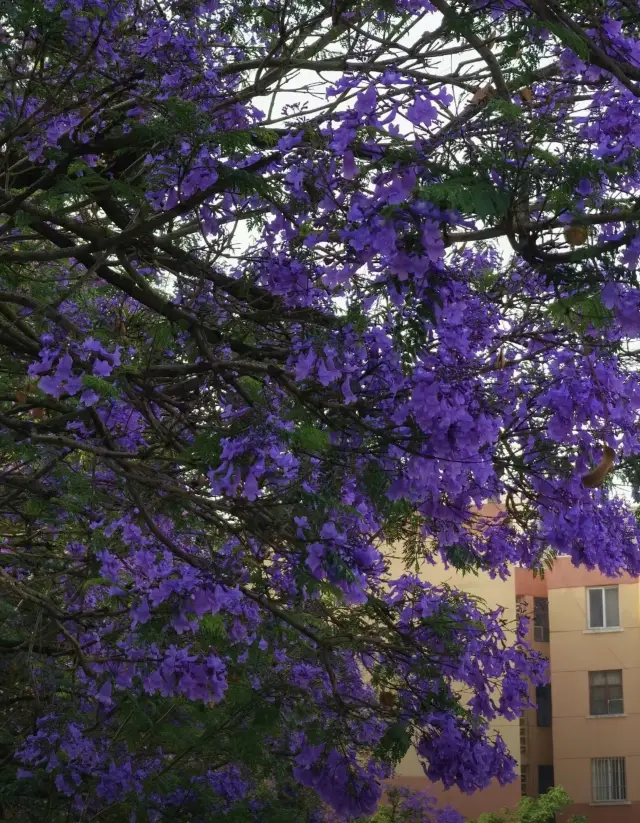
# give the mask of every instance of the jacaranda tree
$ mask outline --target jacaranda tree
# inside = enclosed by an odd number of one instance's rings
[[[415,561],[439,555],[454,566],[505,575],[510,565],[541,566],[555,551],[610,574],[640,571],[637,524],[631,508],[611,490],[611,478],[638,475],[640,383],[633,339],[640,325],[639,283],[640,9],[634,0],[4,0],[0,4],[0,447],[0,817],[24,821],[292,820],[318,820],[322,804],[339,817],[371,815],[396,761],[413,745],[430,779],[468,791],[514,778],[514,760],[487,724],[498,715],[514,719],[546,672],[519,632],[510,640],[503,613],[414,573]],[[385,544],[406,552],[406,573],[390,574]],[[478,513],[488,500],[503,500],[503,515],[486,520]]]

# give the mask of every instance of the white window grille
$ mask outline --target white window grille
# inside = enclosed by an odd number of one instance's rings
[[[623,801],[627,799],[625,759],[617,757],[615,758],[600,758],[592,759],[592,797],[594,802],[610,802]]]

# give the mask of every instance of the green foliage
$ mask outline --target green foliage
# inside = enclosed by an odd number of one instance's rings
[[[547,312],[554,322],[579,332],[585,331],[591,327],[595,329],[601,328],[609,323],[612,317],[611,313],[604,305],[600,295],[590,295],[578,294],[571,297],[559,298],[547,306]]]
[[[636,503],[640,503],[640,460],[636,457],[630,456],[625,459],[623,470],[624,478],[631,488],[632,497]],[[640,518],[640,507],[636,511],[636,518]]]
[[[225,169],[223,174],[221,168],[221,177],[224,177],[225,185],[235,188],[238,193],[244,196],[249,196],[255,194],[259,194],[273,202],[283,204],[282,197],[282,191],[276,184],[263,176],[251,172],[245,169],[235,169],[231,170]]]
[[[219,615],[206,615],[200,619],[199,626],[199,631],[205,642],[215,646],[226,637],[226,632],[223,618]]]
[[[469,551],[468,548],[461,544],[449,547],[447,554],[447,559],[454,568],[463,575],[467,574],[471,574],[478,576],[480,570],[488,568],[488,564],[484,563]]]
[[[421,187],[420,196],[424,199],[434,203],[441,204],[446,208],[455,209],[463,214],[476,215],[482,219],[503,217],[508,211],[510,200],[508,193],[499,190],[488,181],[474,176],[469,173],[464,173],[458,176],[453,177],[443,182],[431,184]]]
[[[310,424],[304,423],[297,426],[291,434],[292,443],[298,450],[312,454],[319,454],[325,452],[329,446],[329,436],[328,432]]]
[[[376,752],[376,756],[395,765],[401,761],[408,751],[411,745],[411,735],[407,725],[402,722],[397,722],[388,728],[379,744]]]
[[[504,100],[499,98],[491,98],[487,105],[488,112],[494,112],[501,115],[506,121],[515,121],[521,118],[523,113],[521,106],[508,100]]]
[[[568,27],[559,22],[545,20],[544,24],[544,28],[557,37],[563,44],[569,48],[579,57],[584,60],[588,59],[589,55],[589,49],[587,41]]]
[[[185,458],[190,460],[204,468],[215,465],[219,460],[221,451],[220,438],[218,435],[206,432],[199,433],[189,448],[185,450]]]
[[[572,803],[571,799],[563,787],[557,786],[552,788],[546,793],[537,798],[523,797],[515,809],[504,810],[497,814],[491,813],[481,815],[475,823],[552,823],[556,814],[562,811]],[[583,816],[572,816],[566,823],[587,823],[587,818]]]
[[[84,385],[93,390],[102,397],[106,397],[117,398],[119,394],[118,389],[109,381],[94,375],[85,374],[83,378]]]

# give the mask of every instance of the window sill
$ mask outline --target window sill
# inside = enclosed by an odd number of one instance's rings
[[[624,627],[606,627],[602,628],[589,628],[584,630],[583,633],[588,634],[600,634],[605,633],[620,632],[624,631]]]
[[[631,805],[631,800],[619,800],[617,801],[613,800],[610,801],[594,801],[590,802],[589,806],[618,806]]]
[[[618,714],[611,714],[587,715],[587,719],[602,719],[619,718],[623,718],[627,717],[627,713],[620,713]]]

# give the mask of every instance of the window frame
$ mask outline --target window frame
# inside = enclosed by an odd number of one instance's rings
[[[528,764],[520,764],[520,785],[521,797],[528,797],[528,783],[529,769]]]
[[[534,597],[533,602],[533,626],[534,640],[537,642],[549,642],[550,637],[549,616],[549,602],[548,597]],[[546,607],[543,609],[536,604],[540,603],[546,603]],[[543,616],[543,620],[538,622],[539,616]]]
[[[620,606],[619,585],[613,585],[611,586],[598,586],[586,587],[587,613],[587,625],[588,631],[599,632],[617,630],[621,630],[620,611]],[[612,625],[607,624],[606,604],[604,592],[607,590],[616,590],[617,594],[617,625]],[[603,626],[593,626],[591,618],[591,591],[601,591],[603,622]]]
[[[616,670],[596,670],[588,672],[589,696],[589,711],[591,717],[615,717],[624,715],[624,678],[622,669]],[[593,689],[596,688],[604,689],[604,699],[608,709],[611,702],[618,701],[621,703],[621,710],[617,712],[608,711],[601,713],[594,711],[594,704]],[[607,676],[615,673],[620,675],[620,680],[619,684],[611,684],[607,682]],[[594,675],[605,675],[605,683],[601,686],[592,682]],[[620,691],[620,697],[609,697],[610,690],[619,687]]]
[[[626,775],[626,757],[601,757],[591,759],[591,795],[593,804],[623,804],[628,803],[628,795]],[[595,778],[599,763],[601,768],[606,762],[607,782],[606,788],[608,794],[607,798],[597,797],[596,782]],[[615,796],[615,788],[620,788],[619,793],[622,796]],[[603,789],[602,783],[598,788]],[[613,775],[616,770],[617,774]]]
[[[520,750],[521,755],[526,755],[528,748],[528,730],[525,717],[522,714],[519,719]]]

